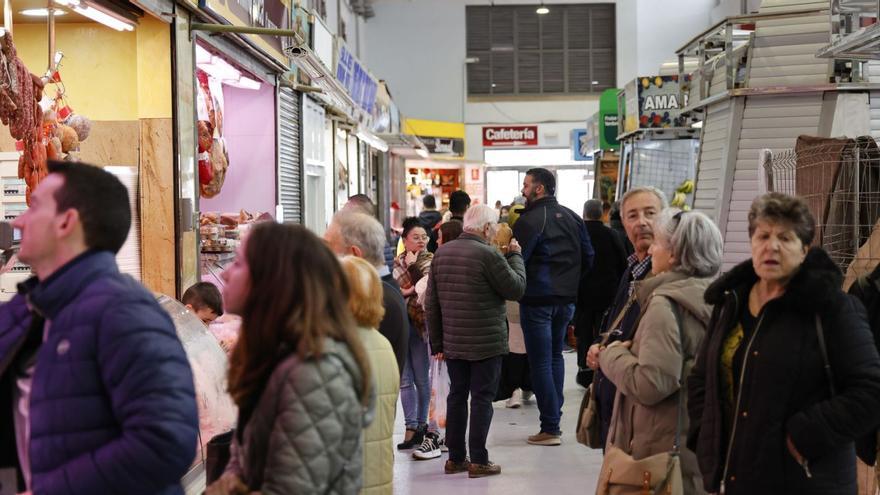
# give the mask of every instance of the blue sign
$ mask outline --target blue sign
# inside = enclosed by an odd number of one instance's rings
[[[346,89],[351,97],[359,107],[369,114],[372,114],[376,98],[378,87],[378,83],[349,51],[345,45],[340,44],[339,57],[337,67],[337,78]]]
[[[591,146],[591,140],[586,129],[575,129],[571,131],[571,144],[573,160],[576,161],[593,161],[593,150]]]

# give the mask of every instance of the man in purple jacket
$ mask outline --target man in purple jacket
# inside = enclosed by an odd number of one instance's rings
[[[0,310],[0,479],[16,480],[20,491],[36,494],[183,494],[179,481],[194,459],[199,427],[191,370],[170,318],[141,285],[118,270],[114,257],[125,241],[132,221],[127,190],[112,174],[87,164],[49,163],[49,174],[32,193],[30,208],[12,224],[22,232],[19,260],[30,265],[35,276],[20,285],[18,294]]]

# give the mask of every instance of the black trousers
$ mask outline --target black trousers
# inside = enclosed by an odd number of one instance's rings
[[[489,460],[486,442],[493,415],[492,403],[499,385],[502,360],[502,355],[480,361],[446,360],[450,381],[450,389],[447,401],[447,416],[446,443],[449,450],[449,459],[455,462],[462,462],[466,457],[469,449],[471,461],[478,464],[487,464]],[[467,450],[465,444],[465,434],[468,427],[468,418],[470,427]],[[468,409],[468,398],[470,394],[470,416]]]

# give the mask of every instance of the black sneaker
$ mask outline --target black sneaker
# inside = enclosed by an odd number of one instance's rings
[[[407,431],[414,431],[414,433],[410,440],[406,440],[396,446],[398,450],[407,450],[412,449],[419,445],[423,442],[426,430],[426,425],[424,426],[419,426],[416,430],[412,430],[408,429]]]
[[[420,447],[414,451],[412,455],[415,460],[427,460],[437,458],[441,456],[441,451],[439,435],[434,432],[427,432],[425,435]]]

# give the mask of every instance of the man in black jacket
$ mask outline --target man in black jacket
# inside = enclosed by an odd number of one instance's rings
[[[646,186],[635,188],[627,192],[621,201],[622,219],[628,237],[636,252],[627,259],[628,266],[620,280],[614,300],[602,323],[602,334],[609,333],[607,344],[618,340],[623,341],[632,340],[641,308],[635,297],[636,293],[635,288],[637,282],[651,276],[652,264],[648,250],[653,242],[653,218],[667,206],[665,193],[653,187]],[[602,374],[598,364],[598,355],[605,346],[595,343],[590,348],[587,355],[587,366],[597,372],[593,382],[601,429],[601,442],[604,446],[610,426],[616,389],[615,385]]]
[[[430,238],[427,247],[428,251],[432,253],[436,252],[438,246],[437,241],[438,234],[437,229],[442,219],[442,215],[436,210],[436,200],[433,195],[427,194],[423,198],[423,210],[419,215],[419,219],[428,234]]]
[[[573,317],[578,288],[582,277],[591,269],[593,257],[593,251],[585,225],[577,214],[559,204],[555,197],[555,176],[546,169],[536,168],[528,171],[524,181],[522,192],[528,203],[514,227],[514,237],[521,243],[527,272],[527,285],[524,297],[520,300],[522,328],[531,370],[531,379],[540,412],[541,429],[539,433],[529,437],[528,442],[534,445],[561,445],[561,432],[559,425],[563,400],[564,362],[562,354],[567,326]]]
[[[383,227],[375,218],[364,213],[351,211],[340,211],[334,217],[324,236],[331,249],[338,255],[354,255],[362,258],[375,266],[382,280],[383,286],[385,314],[378,328],[379,332],[388,339],[394,351],[398,366],[398,371],[402,374],[406,360],[409,343],[409,321],[405,303],[398,286],[390,271],[385,263],[383,251],[386,243],[386,239]]]
[[[585,202],[583,213],[585,223],[595,254],[595,267],[590,276],[582,279],[578,293],[575,321],[575,334],[577,341],[578,370],[577,381],[581,386],[587,387],[592,380],[592,370],[586,366],[586,353],[588,348],[596,339],[603,314],[613,302],[614,292],[610,289],[618,285],[621,277],[627,266],[627,256],[623,245],[618,234],[602,223],[603,206],[601,200],[592,199]]]

